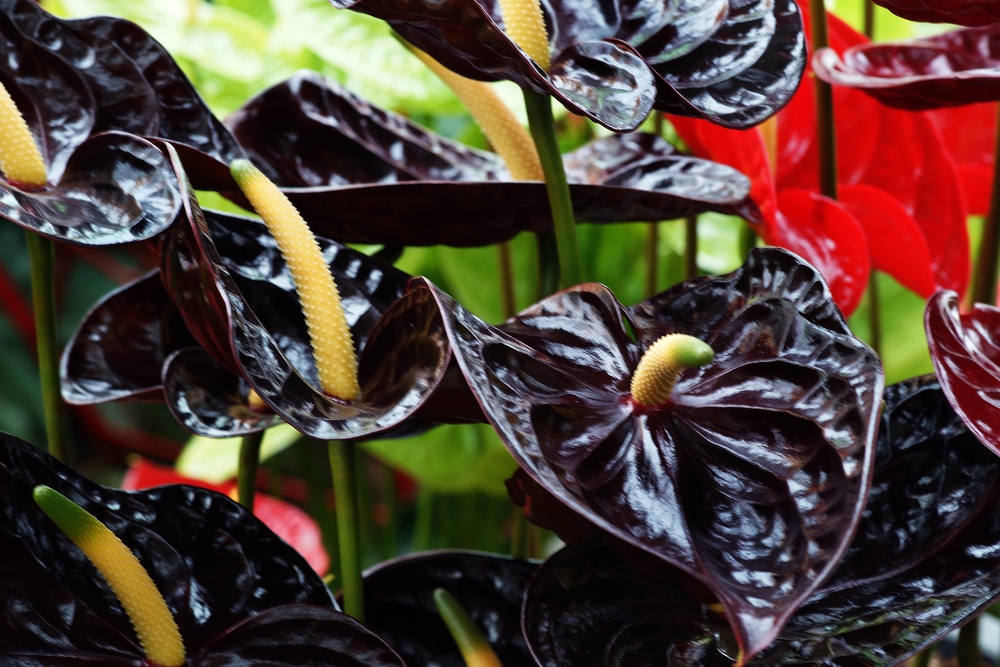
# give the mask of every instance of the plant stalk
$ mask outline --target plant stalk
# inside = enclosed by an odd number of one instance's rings
[[[503,315],[505,319],[512,317],[517,312],[511,249],[511,245],[509,241],[496,245],[497,251],[500,281],[501,285],[501,296],[503,311]]]
[[[874,39],[875,25],[875,5],[873,0],[864,0],[863,33],[870,39]]]
[[[357,494],[357,487],[355,475],[356,443],[351,440],[330,440],[328,449],[334,488],[344,607],[345,613],[364,623],[364,606],[361,568]]]
[[[68,462],[68,437],[64,412],[64,406],[60,391],[59,362],[59,350],[57,341],[54,278],[55,261],[53,241],[26,230],[26,237],[30,259],[32,291],[36,334],[36,343],[44,416],[49,454],[62,461]]]
[[[559,260],[556,239],[553,231],[536,232],[536,237],[539,267],[539,279],[536,300],[540,300],[559,290]]]
[[[697,231],[698,225],[698,219],[696,215],[688,216],[685,220],[685,242],[684,265],[684,272],[685,280],[689,280],[698,276],[699,272],[697,263],[698,243]]]
[[[871,347],[880,358],[882,354],[882,327],[880,297],[877,281],[877,272],[873,269],[870,274],[868,286],[868,302],[869,314]]]
[[[984,225],[974,277],[972,295],[973,302],[994,305],[996,301],[996,287],[998,279],[998,253],[1000,253],[1000,161],[1000,127],[998,129],[994,153],[994,169],[990,207]],[[1000,124],[1000,117],[998,117],[998,127]]]
[[[647,229],[647,233],[645,253],[646,265],[646,275],[645,294],[647,298],[657,293],[659,266],[659,254],[658,250],[659,242],[659,223],[649,223]]]
[[[260,450],[265,431],[244,435],[241,440],[238,463],[237,482],[238,502],[249,510],[253,512],[256,489],[256,481],[260,455]]]
[[[566,288],[583,282],[583,276],[576,234],[575,221],[569,189],[555,131],[555,125],[549,97],[525,88],[523,92],[529,123],[529,128],[544,171],[552,216],[554,233],[558,258],[560,286]],[[540,261],[550,259],[540,255]],[[547,269],[542,268],[543,275]]]
[[[979,619],[975,618],[962,627],[959,632],[957,652],[958,667],[979,667],[981,659],[979,643]]]
[[[832,199],[837,200],[837,173],[835,132],[832,87],[817,77],[813,77],[815,92],[817,118],[820,183],[821,194]],[[828,25],[824,0],[810,0],[812,43],[812,54],[828,45]]]
[[[918,654],[913,658],[912,667],[928,667],[932,655],[936,649],[936,645],[931,645]]]

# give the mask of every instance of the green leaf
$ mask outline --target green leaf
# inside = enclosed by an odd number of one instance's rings
[[[511,476],[518,466],[489,425],[471,424],[467,425],[444,425],[415,438],[367,442],[363,444],[366,451],[394,469],[403,471],[418,481],[424,489],[441,493],[454,493],[480,491],[499,497],[507,497],[504,481]]]

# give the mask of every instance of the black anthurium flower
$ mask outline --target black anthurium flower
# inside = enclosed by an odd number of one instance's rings
[[[434,603],[433,594],[436,589],[444,589],[453,596],[483,634],[505,667],[516,667],[533,664],[521,630],[521,609],[524,590],[539,564],[496,555],[463,551],[435,551],[406,556],[379,564],[364,574],[366,626],[383,638],[403,659],[409,667],[466,667],[465,662]]]
[[[871,474],[882,374],[876,355],[851,334],[817,271],[792,254],[777,248],[754,249],[744,267],[726,276],[691,280],[626,310],[603,285],[584,285],[550,296],[497,328],[484,324],[434,288],[460,365],[485,414],[522,468],[558,501],[631,552],[675,565],[705,584],[722,603],[745,657],[755,654],[771,643],[797,608],[829,577],[844,553],[861,515]],[[641,355],[662,335],[685,333],[710,345],[716,357],[707,365],[681,373],[668,400],[657,407],[643,406],[630,393],[630,383]]]
[[[967,430],[949,406],[933,376],[925,376],[887,388],[868,503],[854,539],[833,577],[817,590],[790,619],[775,642],[748,661],[760,665],[805,664],[846,667],[897,665],[986,608],[1000,593],[1000,461]],[[524,612],[525,636],[538,663],[544,667],[608,664],[729,666],[737,656],[736,642],[709,595],[699,594],[681,571],[661,568],[650,576],[625,564],[598,538],[590,538],[562,551],[545,563],[528,587]]]
[[[72,667],[98,664],[113,667],[149,667],[120,601],[87,559],[32,500],[32,489],[39,484],[50,486],[87,510],[113,531],[137,557],[162,594],[184,640],[187,667],[248,667],[266,662],[277,667],[296,665],[402,667],[401,661],[382,640],[338,610],[325,585],[299,554],[237,503],[216,492],[188,486],[168,486],[134,493],[98,486],[36,448],[12,436],[0,435],[0,569],[4,574],[0,598],[0,664],[39,667]]]
[[[883,7],[895,14],[908,20],[922,22],[951,23],[966,26],[983,26],[1000,23],[1000,3],[996,0],[977,1],[965,0],[878,0],[875,4]]]
[[[304,72],[259,94],[226,121],[254,163],[284,191],[317,233],[345,242],[414,245],[482,246],[508,240],[521,231],[540,231],[551,228],[550,208],[543,182],[514,182],[498,155],[473,149],[433,133],[396,114],[377,108],[316,73]],[[756,222],[760,214],[748,199],[750,180],[730,167],[677,153],[668,143],[647,133],[599,139],[563,157],[577,218],[581,222],[659,221],[710,211],[740,215]]]
[[[263,223],[248,218],[201,210],[194,198],[187,196],[181,219],[160,237],[161,280],[193,336],[216,362],[240,378],[279,416],[306,435],[322,439],[359,438],[399,427],[415,417],[437,422],[482,420],[481,413],[452,359],[452,353],[437,306],[426,291],[402,295],[406,275],[389,266],[324,238],[321,248],[332,267],[359,358],[360,399],[347,403],[331,397],[320,389],[313,354],[297,294],[277,244]],[[206,357],[182,358],[183,352],[167,360],[168,366],[187,365],[172,377],[192,382],[189,388],[197,391],[198,367]],[[208,406],[208,419],[214,414],[214,407]]]
[[[506,35],[498,1],[490,0],[462,0],[441,3],[430,0],[330,0],[335,7],[352,9],[384,19],[404,38],[450,69],[469,78],[484,80],[510,79],[523,87],[556,97],[569,111],[586,116],[614,131],[629,131],[638,127],[654,107],[672,113],[703,118],[727,127],[746,128],[776,113],[791,98],[803,73],[806,54],[801,16],[792,0],[740,2],[725,0],[689,3],[622,0],[598,3],[587,0],[549,0],[542,2],[552,63],[547,73]]]
[[[168,139],[184,154],[211,154],[217,160],[227,161],[242,155],[234,139],[210,112],[167,52],[141,29],[126,21],[105,16],[66,22],[47,13],[31,0],[3,0],[0,4],[0,78],[23,115],[40,148],[46,167],[48,184],[38,189],[0,181],[0,216],[53,239],[84,245],[104,245],[149,239],[171,223],[179,210],[181,197],[169,159],[147,139]]]

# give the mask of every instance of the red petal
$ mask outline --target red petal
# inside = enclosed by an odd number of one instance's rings
[[[776,211],[775,204],[776,199],[773,175],[762,133],[758,129],[740,130],[726,129],[703,120],[671,116],[670,120],[680,136],[694,154],[732,167],[740,171],[751,180],[750,198],[758,205],[765,220],[773,220]]]
[[[872,268],[886,272],[895,277],[903,285],[926,298],[935,291],[935,278],[930,268],[931,257],[927,242],[920,227],[899,201],[881,189],[868,185],[842,185],[837,194],[845,208],[853,214],[865,231],[871,256]]]
[[[869,253],[864,229],[854,216],[841,204],[805,189],[785,189],[778,194],[778,207],[777,224],[766,240],[771,244],[784,247],[797,253],[817,268],[829,285],[835,301],[846,316],[852,313],[859,303],[866,288],[870,270]]]
[[[988,211],[992,184],[994,152],[998,119],[998,105],[994,103],[983,103],[934,110],[927,113],[940,129],[945,146],[957,164],[959,179],[963,187],[968,213],[974,215],[986,215]]]
[[[273,497],[258,493],[255,498],[254,514],[270,529],[299,552],[316,572],[323,576],[328,570],[330,561],[322,542],[321,533],[318,525],[310,516],[294,505]],[[122,489],[135,490],[170,484],[185,484],[214,490],[231,497],[236,486],[235,482],[218,485],[180,475],[171,468],[157,465],[139,457],[136,463],[131,464],[122,482]]]

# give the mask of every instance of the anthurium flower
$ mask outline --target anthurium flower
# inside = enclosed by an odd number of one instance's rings
[[[305,512],[294,505],[278,498],[263,493],[255,495],[253,513],[265,525],[302,555],[317,574],[324,575],[329,569],[329,557],[322,543],[321,531],[316,521]],[[138,456],[130,465],[120,487],[126,490],[139,490],[173,484],[182,484],[209,489],[235,499],[237,485],[235,479],[219,485],[177,474],[174,469],[155,464]]]
[[[263,223],[242,217],[202,211],[195,199],[188,195],[181,219],[162,236],[160,251],[162,281],[194,337],[217,362],[241,378],[272,410],[302,433],[321,439],[359,438],[403,426],[418,414],[434,421],[475,421],[481,417],[456,367],[450,369],[452,353],[436,305],[423,293],[398,298],[402,274],[360,254],[342,252],[345,247],[325,242],[321,250],[348,279],[340,289],[348,326],[360,334],[352,338],[359,357],[360,398],[348,401],[331,397],[321,388],[298,296],[294,293],[287,268],[276,243]],[[283,289],[263,284],[261,291],[241,291],[246,277],[258,280],[284,285]],[[229,256],[241,258],[230,264],[215,239],[231,240]]]
[[[838,202],[820,196],[814,93],[808,76],[787,107],[778,114],[773,158],[769,155],[768,144],[760,130],[738,133],[679,117],[673,123],[692,152],[733,166],[752,177],[751,197],[761,209],[764,222],[760,232],[766,242],[791,249],[815,264],[829,281],[837,303],[848,314],[860,301],[871,267],[893,275],[901,284],[926,297],[938,286],[964,292],[970,275],[966,213],[955,166],[935,124],[928,115],[886,108],[857,90],[834,87],[834,114],[838,139]],[[834,16],[828,16],[831,47],[839,52],[866,39]]]
[[[280,187],[317,233],[343,242],[418,245],[478,246],[507,241],[520,232],[551,229],[550,209],[544,182],[515,182],[499,156],[472,148],[433,133],[396,114],[377,108],[329,79],[305,71],[259,94],[226,121],[256,166]],[[669,219],[711,210],[757,219],[756,209],[747,201],[748,183],[745,177],[729,167],[679,154],[663,141],[645,133],[599,139],[563,157],[578,221],[598,223]]]
[[[400,660],[378,637],[338,611],[321,579],[299,554],[231,499],[212,491],[188,486],[171,486],[136,492],[100,487],[31,445],[7,435],[0,435],[0,563],[5,574],[0,606],[0,662],[11,665],[144,667],[150,665],[116,596],[80,550],[32,500],[32,490],[39,484],[47,485],[90,513],[121,539],[150,576],[176,622],[184,644],[186,667],[205,667],[222,664],[248,667],[266,660],[269,665],[343,665],[346,659],[368,665],[402,667]]]
[[[996,142],[998,107],[997,103],[984,103],[937,109],[927,112],[938,127],[944,144],[955,163],[969,215],[985,216],[988,212],[992,188],[994,157],[994,149]]]
[[[171,223],[180,206],[180,193],[168,158],[147,139],[158,138],[175,142],[179,150],[189,154],[210,153],[220,159],[241,154],[229,132],[214,118],[167,52],[143,31],[127,21],[105,17],[66,21],[53,17],[31,0],[2,0],[3,37],[0,78],[27,124],[41,152],[46,172],[44,183],[32,187],[0,180],[0,216],[53,239],[84,245],[107,245],[151,238]]]
[[[1000,69],[1000,47],[996,46],[1000,33],[1000,16],[991,25],[957,30],[909,41],[858,45],[848,49],[841,55],[828,48],[816,53],[812,63],[818,77],[832,84],[860,89],[885,104],[901,109],[921,110],[1000,100]],[[996,6],[1000,14],[1000,2]]]
[[[483,80],[509,79],[528,89],[553,96],[571,111],[585,116],[617,132],[633,130],[656,108],[707,119],[728,127],[748,127],[771,115],[788,101],[803,72],[804,47],[801,18],[794,1],[737,3],[723,0],[690,4],[666,5],[618,1],[600,6],[578,0],[559,0],[542,4],[549,44],[532,58],[509,34],[511,26],[501,15],[500,3],[469,1],[443,3],[419,0],[400,2],[379,0],[331,0],[333,5],[383,18],[403,37],[449,69],[468,78]]]
[[[817,271],[786,250],[755,249],[742,269],[723,277],[694,279],[626,310],[604,286],[587,284],[552,295],[497,328],[486,325],[429,285],[441,308],[459,364],[491,423],[526,474],[582,519],[648,559],[677,566],[707,586],[721,602],[745,655],[755,654],[773,641],[788,618],[830,575],[846,549],[862,512],[871,469],[882,374],[876,355],[851,334]],[[703,366],[676,370],[672,392],[664,403],[651,406],[635,389],[635,372],[647,350],[666,334],[682,334],[710,347],[715,357]],[[700,354],[694,359],[677,358],[681,365],[706,361]]]
[[[977,302],[970,312],[962,313],[958,295],[948,291],[940,291],[929,300],[925,313],[925,327],[931,358],[945,394],[964,424],[988,447],[1000,456],[1000,413],[996,406],[996,396],[1000,389],[1000,308]]]
[[[475,625],[489,640],[491,646],[504,666],[529,665],[533,662],[521,630],[521,607],[524,591],[530,578],[537,569],[537,563],[490,554],[461,551],[436,551],[405,556],[381,563],[365,572],[363,581],[365,600],[366,626],[383,638],[409,665],[440,665],[444,667],[467,667],[434,604],[433,596],[436,589],[443,589],[452,595],[467,613]]]
[[[793,614],[775,641],[755,655],[742,654],[744,665],[814,664],[847,667],[899,664],[979,613],[1000,595],[999,459],[977,442],[950,408],[933,376],[910,380],[887,388],[867,506],[851,544],[834,575]],[[710,594],[689,582],[685,573],[669,568],[637,571],[632,563],[625,564],[600,538],[591,538],[563,550],[544,563],[526,591],[523,628],[533,655],[542,667],[593,665],[592,656],[611,656],[614,662],[640,667],[665,664],[725,667],[738,659],[738,646]]]
[[[971,0],[879,0],[875,4],[884,7],[896,15],[912,21],[925,22],[950,23],[966,26],[982,26],[1000,23],[1000,2],[989,0],[983,2]]]

